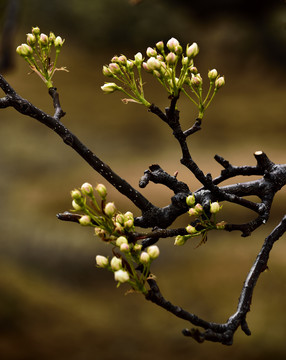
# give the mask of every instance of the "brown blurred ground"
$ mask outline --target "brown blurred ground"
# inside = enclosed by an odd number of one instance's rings
[[[284,313],[286,296],[285,239],[281,239],[272,252],[268,272],[264,274],[257,286],[248,320],[253,335],[248,338],[238,330],[233,347],[228,348],[215,344],[199,345],[181,335],[181,330],[188,325],[148,303],[139,295],[124,296],[125,288],[117,290],[111,274],[96,269],[93,258],[98,254],[109,254],[109,249],[95,238],[91,230],[58,221],[55,214],[71,208],[69,191],[87,181],[95,184],[104,180],[96,174],[54,134],[30,118],[23,117],[10,108],[0,112],[0,186],[1,192],[0,215],[0,358],[5,360],[64,359],[77,360],[125,358],[194,359],[244,359],[285,358],[286,319]],[[253,152],[263,149],[275,163],[285,163],[285,68],[269,55],[267,42],[263,54],[248,19],[239,16],[236,23],[229,17],[211,21],[203,17],[196,21],[179,7],[170,13],[171,2],[154,4],[145,0],[121,21],[124,12],[115,13],[121,8],[111,1],[108,9],[101,1],[95,1],[97,12],[87,11],[76,2],[68,2],[78,10],[58,23],[50,17],[44,1],[25,1],[20,18],[15,46],[22,42],[32,26],[39,25],[45,33],[52,29],[58,35],[62,29],[66,41],[59,64],[69,67],[70,73],[57,73],[55,79],[66,115],[63,122],[100,157],[135,187],[144,170],[152,163],[158,163],[169,173],[179,172],[179,179],[187,182],[192,189],[199,187],[192,177],[179,163],[179,149],[168,128],[141,106],[121,104],[119,93],[105,97],[99,88],[105,80],[100,69],[116,53],[123,52],[130,56],[174,34],[183,43],[197,41],[201,49],[196,63],[203,77],[214,67],[226,76],[226,84],[206,114],[203,130],[195,135],[191,143],[193,157],[204,171],[211,171],[215,177],[221,170],[212,158],[217,152],[236,165],[255,164]],[[173,239],[160,241],[161,255],[154,267],[163,294],[173,302],[209,320],[223,322],[234,312],[243,281],[265,237],[285,213],[285,189],[277,195],[269,223],[245,240],[237,234],[210,234],[208,244],[195,249],[196,243],[187,244],[183,249],[173,247]],[[53,112],[51,101],[43,84],[33,75],[28,75],[28,69],[21,59],[16,58],[16,67],[6,75],[7,79],[20,94],[45,111]],[[150,185],[143,193],[161,207],[169,203],[170,193],[158,185]],[[147,73],[146,78],[147,97],[163,108],[168,105],[167,98],[159,94],[158,87]],[[180,99],[183,127],[192,123],[196,114],[188,101]],[[224,206],[223,220],[246,221],[252,214],[236,212],[236,208]],[[135,210],[130,203],[109,187],[109,197],[123,210]],[[84,36],[93,18],[99,19],[101,10],[102,26],[95,25],[96,40]],[[136,14],[140,29],[128,28],[128,20]],[[120,28],[120,34],[110,32],[108,26],[114,26],[115,20]],[[78,34],[78,22],[86,17],[82,34]],[[279,12],[282,33],[285,12]],[[153,33],[146,32],[153,25]]]

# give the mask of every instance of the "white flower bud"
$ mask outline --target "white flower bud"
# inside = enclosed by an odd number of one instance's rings
[[[109,262],[107,258],[105,256],[97,255],[96,258],[96,263],[98,267],[105,268],[108,266]]]
[[[123,243],[120,245],[120,251],[125,252],[129,252],[130,251],[130,247],[129,244]]]
[[[84,226],[92,225],[91,224],[91,220],[90,216],[86,215],[84,215],[79,219],[79,223]]]
[[[195,197],[192,193],[192,195],[190,195],[186,198],[186,202],[189,207],[193,207],[195,204]]]
[[[150,261],[150,255],[146,252],[145,251],[141,253],[140,258],[140,262],[143,264],[148,264]]]
[[[84,193],[82,194],[88,195],[92,195],[93,193],[93,188],[91,184],[86,182],[87,183],[82,184],[81,189],[81,191]]]
[[[220,77],[215,81],[215,88],[218,89],[225,85],[225,80],[224,76]]]
[[[174,53],[176,49],[179,45],[180,47],[179,41],[173,37],[167,42],[167,46],[170,51],[174,51]]]
[[[100,184],[98,184],[95,189],[99,195],[102,199],[105,199],[107,195],[107,190],[105,186],[106,185]]]
[[[160,251],[158,247],[159,246],[153,245],[151,247],[150,245],[147,249],[147,252],[149,255],[151,259],[155,259],[159,256],[160,252]]]
[[[116,241],[116,245],[119,247],[123,244],[128,244],[128,241],[126,237],[122,236],[118,237]]]
[[[147,65],[150,70],[160,70],[161,66],[161,62],[157,59],[154,57],[152,57],[147,60]]]
[[[102,86],[101,87],[101,88],[104,92],[105,93],[107,94],[112,93],[120,88],[114,83],[106,83]]]
[[[214,202],[210,204],[210,212],[213,214],[218,213],[221,208],[221,207],[218,202]]]
[[[180,246],[184,245],[187,239],[185,236],[179,235],[177,236],[176,236],[174,245],[179,246]]]
[[[123,283],[129,281],[130,278],[128,272],[124,270],[121,269],[114,272],[114,277],[115,281],[117,281],[121,283]]]
[[[115,214],[116,210],[116,208],[114,204],[114,202],[110,202],[106,204],[104,210],[105,214],[110,217],[111,217]]]
[[[111,259],[111,260],[110,264],[112,269],[115,271],[116,271],[122,268],[122,259],[115,256]]]
[[[216,79],[218,75],[218,73],[216,69],[213,69],[208,72],[208,77],[210,80],[211,81],[217,80]]]
[[[197,231],[195,227],[190,225],[189,224],[186,228],[186,230],[189,234],[193,234],[197,233]]]
[[[186,53],[187,57],[192,58],[196,56],[199,52],[199,48],[197,44],[197,43],[194,42],[193,44],[189,46],[189,45],[187,46]]]

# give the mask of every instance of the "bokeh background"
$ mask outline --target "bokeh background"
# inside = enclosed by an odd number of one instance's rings
[[[203,170],[217,176],[221,170],[212,158],[217,152],[236,165],[255,165],[253,153],[263,149],[275,163],[285,163],[286,61],[286,9],[284,1],[208,0],[145,0],[139,1],[117,0],[21,0],[0,1],[1,29],[0,70],[19,94],[47,112],[53,113],[52,102],[43,83],[31,73],[22,59],[15,55],[15,47],[22,43],[32,26],[39,26],[45,34],[51,30],[65,39],[59,65],[68,67],[70,73],[58,72],[55,76],[55,84],[59,90],[63,108],[67,113],[63,121],[87,146],[137,189],[139,179],[150,164],[158,163],[169,173],[179,172],[178,178],[188,183],[194,191],[199,185],[179,163],[180,151],[167,126],[139,105],[122,105],[120,94],[104,95],[99,88],[106,80],[101,73],[102,65],[108,63],[113,55],[123,53],[130,57],[161,40],[167,41],[173,35],[184,45],[196,41],[201,48],[196,63],[202,76],[206,78],[208,69],[215,68],[226,78],[226,86],[218,93],[212,106],[206,113],[203,130],[194,136],[190,144],[193,157]],[[0,114],[0,192],[0,358],[4,360],[35,360],[146,359],[250,359],[285,358],[286,317],[285,312],[286,290],[285,235],[275,246],[271,254],[268,272],[263,274],[256,288],[248,321],[253,334],[249,338],[238,330],[232,347],[211,343],[199,344],[181,335],[181,330],[189,325],[147,302],[139,294],[125,295],[126,287],[117,289],[112,274],[96,268],[94,259],[97,254],[109,255],[110,249],[94,237],[92,230],[57,220],[56,214],[71,208],[69,191],[87,181],[94,184],[104,181],[52,132],[32,119],[22,116],[12,109],[3,109]],[[190,242],[182,248],[173,247],[173,239],[160,240],[161,257],[154,264],[153,271],[166,298],[208,320],[223,322],[235,311],[242,284],[266,236],[285,214],[286,191],[277,194],[269,222],[247,239],[237,234],[211,234],[206,245],[196,248],[197,242]],[[150,76],[145,74],[147,99],[163,108],[168,105],[168,100]],[[151,184],[142,192],[159,206],[168,205],[171,193],[160,185]],[[235,222],[249,220],[254,215],[231,206],[225,205],[220,219]],[[179,103],[184,128],[193,123],[196,113],[190,102],[182,98]],[[122,211],[130,210],[138,214],[131,203],[108,186],[109,196]],[[12,19],[12,37],[3,36],[9,24],[8,19]],[[176,223],[183,226],[189,218],[183,217]]]

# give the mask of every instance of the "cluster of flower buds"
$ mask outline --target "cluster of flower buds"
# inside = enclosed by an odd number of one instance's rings
[[[146,51],[147,56],[146,61],[140,52],[136,54],[133,60],[129,60],[123,55],[113,57],[110,64],[103,67],[103,74],[116,80],[122,84],[122,87],[113,82],[105,83],[101,88],[106,93],[111,93],[117,90],[121,91],[128,95],[130,99],[124,99],[124,103],[133,102],[137,102],[149,107],[150,103],[144,98],[143,83],[141,73],[141,67],[147,72],[152,74],[166,90],[169,95],[177,97],[182,92],[196,105],[199,110],[199,118],[202,118],[205,110],[207,109],[216,93],[225,83],[224,77],[219,75],[216,69],[213,69],[208,72],[209,86],[209,90],[204,98],[202,91],[203,82],[202,78],[194,64],[194,59],[199,52],[199,48],[197,43],[187,44],[184,54],[183,48],[177,39],[172,38],[165,44],[161,40],[153,47],[148,47]],[[137,68],[138,79],[136,79],[134,71]]]
[[[50,32],[49,36],[41,32],[39,27],[33,27],[32,32],[27,34],[26,43],[21,44],[16,48],[16,52],[26,60],[33,71],[44,81],[48,88],[53,87],[52,78],[56,70],[63,70],[68,71],[64,68],[57,69],[56,66],[59,54],[63,45],[64,41],[60,36],[55,36],[54,32]],[[55,51],[55,58],[53,62],[51,58],[53,48]]]
[[[159,248],[155,245],[149,246],[146,250],[142,250],[142,245],[135,243],[128,243],[127,237],[121,236],[117,238],[117,239],[114,245],[121,251],[118,253],[113,251],[115,255],[110,260],[106,257],[101,255],[96,255],[96,263],[98,267],[106,269],[114,273],[114,279],[117,283],[117,286],[126,282],[130,284],[133,291],[141,292],[145,294],[147,293],[146,286],[146,280],[151,277],[150,270],[151,262],[157,258],[160,253]]]
[[[175,240],[175,245],[184,245],[188,239],[197,236],[202,236],[202,240],[200,242],[198,246],[207,241],[207,235],[208,231],[213,230],[224,230],[226,222],[222,221],[217,223],[216,220],[216,214],[221,210],[222,206],[217,202],[210,202],[208,214],[205,211],[202,205],[196,202],[195,195],[193,194],[186,197],[186,202],[189,207],[188,214],[193,217],[195,217],[195,221],[191,224],[186,227],[187,235],[178,235]]]
[[[94,227],[95,234],[105,241],[110,242],[114,241],[118,237],[134,231],[134,220],[132,212],[121,213],[117,210],[114,202],[106,202],[107,194],[107,188],[102,184],[98,184],[95,188],[87,182],[82,185],[80,189],[74,189],[71,193],[73,211],[80,212],[81,217],[80,217],[79,222],[81,225]],[[100,203],[99,205],[95,195],[97,195],[100,199]]]

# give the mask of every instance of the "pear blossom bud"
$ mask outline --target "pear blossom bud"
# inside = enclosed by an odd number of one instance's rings
[[[187,240],[187,237],[181,235],[177,235],[179,236],[176,236],[175,240],[174,245],[179,246],[180,246],[184,245]]]
[[[149,67],[146,62],[143,62],[142,67],[143,65],[143,69],[147,72],[151,73],[152,71]]]
[[[120,233],[124,231],[124,228],[120,223],[116,222],[114,223],[115,229],[114,230]]]
[[[63,45],[63,44],[65,40],[64,40],[59,36],[57,36],[54,40],[54,45],[56,49],[56,50],[60,50]]]
[[[76,189],[72,191],[71,190],[71,195],[72,199],[77,200],[81,199],[82,197],[81,191],[77,189]]]
[[[75,208],[73,209],[77,211],[82,210],[82,206],[79,204],[74,200],[72,202],[72,207]]]
[[[110,69],[105,65],[106,66],[103,66],[102,72],[104,76],[110,77],[114,76],[113,75]]]
[[[191,216],[197,216],[198,214],[195,208],[191,208],[188,210],[188,214]]]
[[[193,207],[195,204],[195,197],[192,193],[192,195],[190,195],[186,198],[186,202],[189,207]]]
[[[127,59],[125,55],[122,55],[118,57],[118,62],[122,64],[122,65],[126,65],[127,61]]]
[[[195,66],[191,66],[189,69],[190,72],[195,75],[198,74],[198,70]]]
[[[110,63],[108,67],[109,69],[113,74],[117,74],[121,72],[119,65],[116,63]]]
[[[137,66],[141,66],[141,65],[143,61],[143,56],[141,52],[138,52],[134,57],[135,61],[135,65]]]
[[[112,93],[120,88],[114,83],[106,83],[102,86],[101,87],[101,88],[104,92],[105,93],[107,94]]]
[[[156,57],[157,55],[157,51],[154,49],[150,47],[148,47],[146,51],[147,56],[150,57]]]
[[[134,224],[134,222],[131,218],[130,220],[125,221],[124,226],[127,230],[132,228]]]
[[[118,56],[114,56],[111,60],[111,62],[117,63],[118,61]]]
[[[210,204],[210,212],[213,214],[218,213],[221,208],[221,207],[218,202],[214,202]]]
[[[182,65],[188,65],[189,63],[189,58],[187,57],[183,57],[182,60]]]
[[[159,51],[160,51],[164,50],[164,45],[163,41],[160,41],[156,43],[156,46]]]
[[[126,237],[122,236],[118,237],[116,241],[116,245],[119,247],[123,244],[128,244],[128,241]]]
[[[136,251],[141,251],[142,247],[142,244],[137,244],[137,243],[133,246],[133,250]]]
[[[203,212],[203,208],[201,204],[196,204],[195,207],[195,209],[198,215],[202,214]]]
[[[171,65],[175,64],[177,59],[177,55],[176,57],[175,53],[171,52],[166,56],[166,62]]]
[[[197,231],[195,227],[190,225],[189,224],[186,228],[186,230],[189,234],[193,234],[197,233]]]
[[[114,204],[114,202],[110,202],[106,204],[104,210],[105,214],[110,217],[112,217],[114,214],[115,216],[116,208]]]
[[[130,278],[128,272],[124,270],[121,269],[114,272],[114,277],[115,281],[117,281],[121,283],[123,283],[129,281]]]
[[[153,245],[151,247],[150,245],[147,249],[147,252],[149,255],[151,259],[155,259],[159,256],[160,252],[160,251],[158,247],[159,246]]]
[[[56,38],[54,33],[52,32],[50,32],[49,37],[49,41],[51,44],[55,42],[54,41]]]
[[[91,184],[86,182],[87,183],[82,184],[81,189],[82,193],[86,195],[90,195],[89,196],[93,194],[93,188]]]
[[[176,55],[181,55],[183,51],[182,47],[180,46],[182,45],[178,45],[177,48],[176,46],[174,51]]]
[[[140,262],[143,264],[148,264],[150,261],[150,255],[146,252],[142,252],[140,256]]]
[[[124,244],[126,243],[122,244],[121,243],[120,250],[121,251],[126,253],[130,251],[130,247],[129,244]]]
[[[154,57],[152,57],[147,60],[147,65],[149,69],[150,67],[150,70],[160,70],[161,66],[161,62],[157,59]]]
[[[20,55],[24,57],[30,57],[33,53],[33,49],[27,44],[22,44],[16,48],[16,52]]]
[[[36,41],[36,36],[34,34],[30,33],[28,33],[27,36],[27,44],[31,46],[32,47],[35,45]]]
[[[38,27],[32,27],[32,34],[34,34],[36,36],[40,34],[40,28]]]
[[[95,189],[99,195],[103,200],[106,198],[107,194],[107,190],[105,186],[106,185],[100,184],[98,184],[95,188]]]
[[[109,263],[108,258],[105,258],[107,257],[101,255],[97,255],[96,258],[96,263],[98,267],[105,268],[107,267]]]
[[[220,77],[215,81],[215,87],[217,90],[223,86],[225,85],[225,81],[224,76]]]
[[[191,85],[197,87],[201,86],[202,84],[202,79],[199,74],[195,75],[192,75],[191,81]]]
[[[116,217],[116,222],[117,222],[122,225],[124,224],[125,219],[123,214],[117,214]]]
[[[86,215],[84,215],[79,219],[79,223],[84,226],[92,225],[91,224],[91,220],[90,216]]]
[[[126,66],[128,70],[132,70],[132,69],[134,65],[134,63],[132,61],[128,60],[127,59]],[[141,66],[141,65],[142,64],[138,65]]]
[[[47,47],[49,42],[48,36],[45,34],[41,33],[39,38],[39,42],[40,46],[45,47]]]
[[[217,80],[216,79],[218,75],[218,73],[216,69],[213,69],[208,72],[208,77],[210,80],[211,81]]]
[[[110,264],[112,269],[115,271],[116,271],[122,268],[122,259],[115,256],[111,259],[111,260]]]
[[[193,44],[189,46],[189,45],[187,46],[186,53],[187,57],[192,58],[196,56],[199,52],[199,48],[197,44],[197,43],[194,42]]]
[[[176,47],[178,47],[180,45],[178,41],[178,40],[173,37],[167,42],[167,46],[170,51],[175,51]]]

